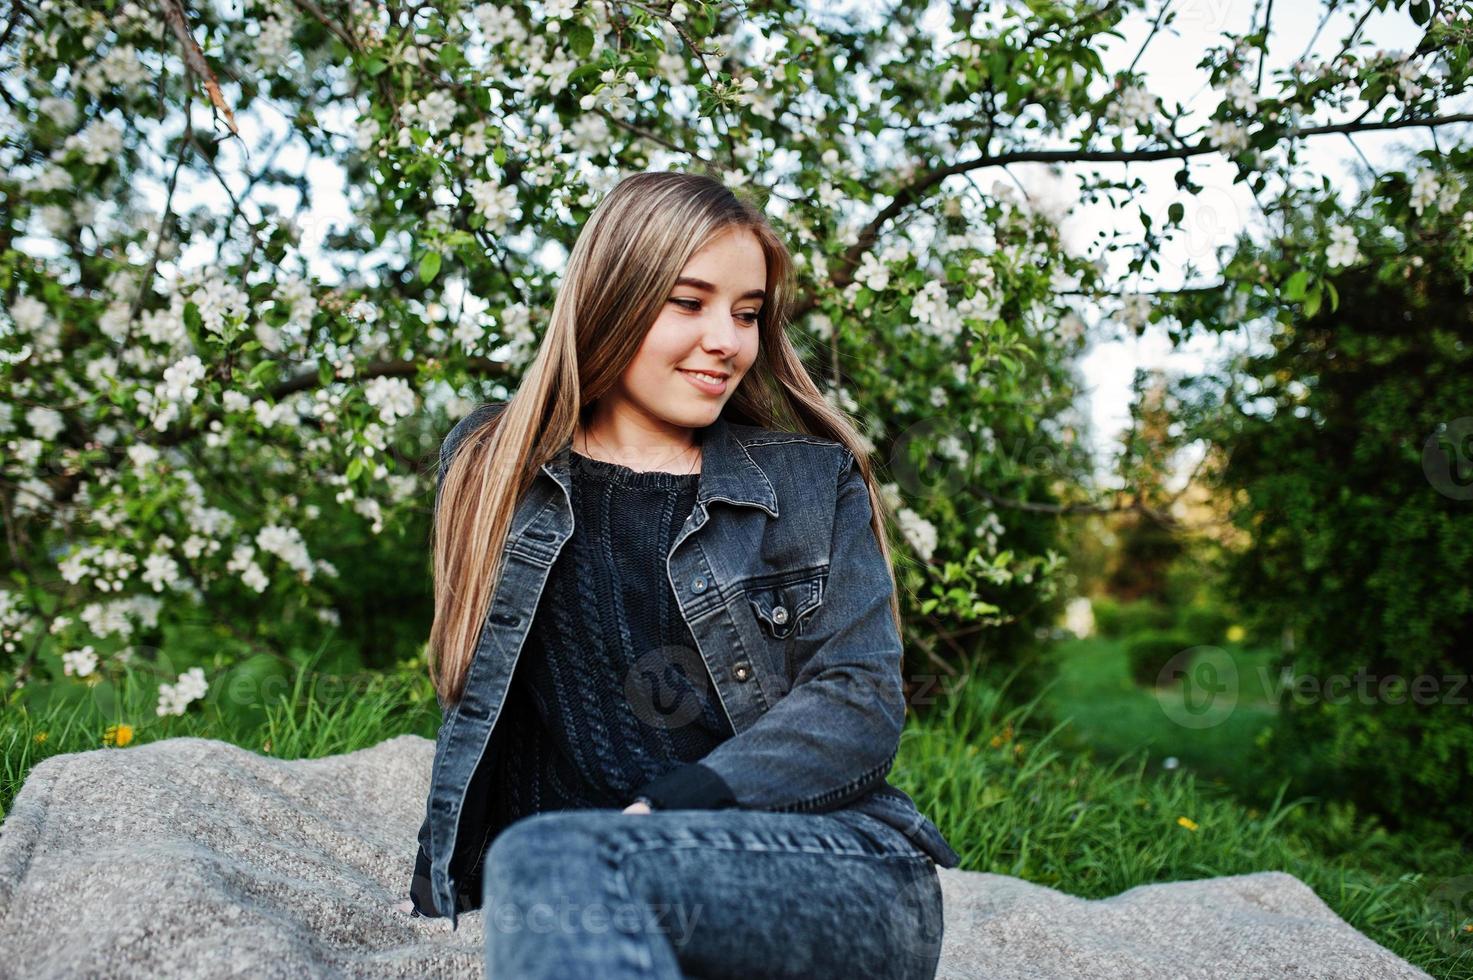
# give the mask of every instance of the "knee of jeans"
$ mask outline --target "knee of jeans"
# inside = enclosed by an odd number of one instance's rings
[[[485,857],[483,891],[488,896],[496,885],[510,879],[523,883],[545,879],[548,867],[562,867],[582,859],[596,860],[607,850],[607,834],[600,826],[599,815],[589,811],[549,811],[520,818],[503,829],[491,844]]]

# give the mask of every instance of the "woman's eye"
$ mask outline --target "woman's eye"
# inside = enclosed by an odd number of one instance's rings
[[[701,308],[701,301],[687,298],[672,298],[668,301],[694,313]],[[760,313],[756,311],[744,311],[735,315],[749,325],[757,324],[760,319]]]

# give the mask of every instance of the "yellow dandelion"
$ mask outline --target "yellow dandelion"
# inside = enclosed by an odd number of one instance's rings
[[[1177,819],[1177,824],[1191,831],[1196,831],[1199,826],[1196,822],[1185,816],[1179,816]]]
[[[1246,635],[1246,631],[1243,626],[1236,624],[1229,626],[1226,632],[1226,639],[1232,643],[1238,643],[1242,642]]]
[[[991,747],[996,748],[1001,746],[1002,742],[1001,736],[995,735],[990,740]]]
[[[126,724],[115,724],[107,727],[104,734],[104,744],[119,747],[125,747],[132,742],[134,733],[133,726]]]
[[[48,732],[42,731],[35,734],[34,741],[38,744],[44,744],[48,737]]]

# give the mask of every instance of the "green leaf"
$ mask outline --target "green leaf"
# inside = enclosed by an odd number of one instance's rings
[[[574,53],[581,58],[588,56],[592,49],[594,40],[593,32],[587,25],[580,22],[573,25],[567,32],[569,43]]]
[[[1296,301],[1304,298],[1310,275],[1309,269],[1300,269],[1290,276],[1282,290],[1282,297],[1288,301]]]
[[[369,57],[360,62],[361,67],[364,72],[372,77],[377,76],[387,69],[388,65],[386,61],[376,57]]]
[[[1318,311],[1322,301],[1323,291],[1317,286],[1313,291],[1309,292],[1305,298],[1304,305],[1304,314],[1306,318],[1313,317]]]
[[[442,258],[439,252],[429,251],[424,254],[419,263],[418,273],[422,282],[429,283],[434,279],[440,270]]]
[[[1171,224],[1179,224],[1182,220],[1184,216],[1184,205],[1180,202],[1173,202],[1168,209],[1168,219]]]
[[[264,383],[264,379],[275,374],[277,366],[275,361],[267,360],[258,363],[252,367],[247,377],[248,383],[253,384]]]

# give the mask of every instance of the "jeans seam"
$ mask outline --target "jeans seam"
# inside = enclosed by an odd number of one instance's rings
[[[932,858],[920,852],[904,853],[886,851],[879,853],[863,850],[836,850],[826,847],[808,847],[779,844],[750,846],[737,842],[726,842],[691,839],[673,840],[666,839],[654,841],[605,842],[616,869],[621,876],[625,874],[622,861],[629,855],[662,848],[684,850],[701,848],[723,851],[780,854],[810,855],[814,854],[909,862],[920,864],[935,864]],[[621,882],[621,888],[627,893],[627,882]]]

